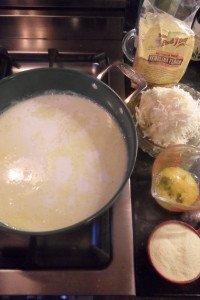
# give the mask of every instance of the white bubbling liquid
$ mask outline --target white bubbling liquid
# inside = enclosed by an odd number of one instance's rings
[[[28,231],[47,231],[54,230],[69,226],[86,219],[105,206],[116,192],[124,177],[127,164],[127,152],[124,138],[118,126],[109,113],[95,103],[77,95],[53,94],[55,95],[42,95],[19,103],[10,108],[0,116],[0,221],[13,228]]]

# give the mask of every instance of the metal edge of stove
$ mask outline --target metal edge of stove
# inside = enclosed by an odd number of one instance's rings
[[[135,295],[134,265],[133,254],[133,242],[132,219],[131,194],[130,189],[130,182],[129,180],[113,208],[113,236],[112,240],[113,246],[113,258],[109,266],[102,270],[77,270],[41,271],[6,270],[0,270],[0,295],[75,295],[77,296],[82,295],[116,295],[131,296]]]

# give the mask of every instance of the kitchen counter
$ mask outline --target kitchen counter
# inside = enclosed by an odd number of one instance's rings
[[[136,288],[136,295],[140,297],[161,297],[166,296],[172,298],[173,296],[181,299],[185,296],[200,296],[200,278],[191,284],[183,286],[174,285],[165,281],[156,274],[149,262],[147,256],[147,241],[150,234],[156,225],[163,221],[170,219],[179,219],[187,222],[191,224],[195,227],[200,227],[200,213],[195,215],[188,213],[174,213],[166,211],[157,204],[151,195],[150,191],[151,183],[151,170],[154,159],[139,149],[136,164],[131,179],[133,215],[134,245],[135,272]],[[200,62],[193,62],[191,61],[187,70],[187,71],[181,81],[200,91],[200,78],[199,74],[200,66]]]

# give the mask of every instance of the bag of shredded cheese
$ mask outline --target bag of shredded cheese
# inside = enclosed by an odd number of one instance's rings
[[[147,0],[145,0],[142,7],[138,25],[138,35],[136,55],[134,61],[134,69],[144,77],[150,86],[169,86],[178,83],[184,74],[191,58],[194,46],[194,33],[187,22],[189,17],[193,16],[199,6],[197,5],[193,7],[193,11],[185,20],[181,20],[166,12],[159,9]],[[182,10],[184,10],[183,6]]]

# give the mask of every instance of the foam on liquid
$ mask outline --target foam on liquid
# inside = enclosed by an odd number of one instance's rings
[[[3,113],[0,117],[0,222],[17,229],[29,231],[47,231],[67,227],[83,220],[95,213],[105,205],[116,192],[124,177],[127,164],[127,153],[124,138],[118,126],[109,113],[94,103],[77,95],[54,94],[56,95],[43,95],[18,103]]]

